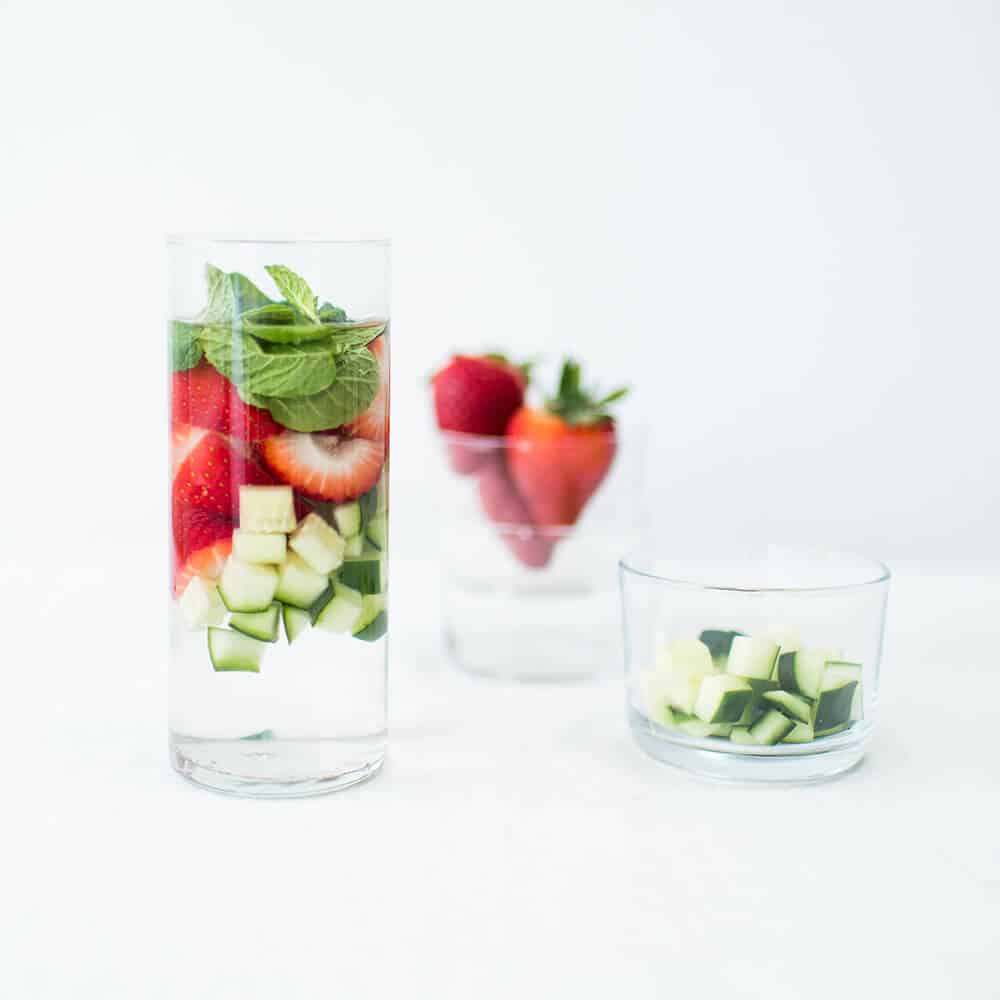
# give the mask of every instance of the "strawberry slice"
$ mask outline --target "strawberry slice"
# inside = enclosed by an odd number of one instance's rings
[[[193,551],[184,561],[177,564],[175,572],[173,592],[175,597],[181,597],[194,575],[213,580],[218,580],[232,549],[231,535]]]
[[[358,417],[342,429],[352,436],[378,441],[389,441],[389,407],[385,336],[379,336],[367,345],[379,363],[380,380],[378,392],[369,407]]]
[[[301,433],[288,431],[263,441],[261,448],[268,466],[280,479],[311,497],[339,502],[356,498],[370,489],[377,481],[384,462],[384,444],[360,437],[350,438],[336,432]]]
[[[275,421],[268,410],[245,403],[239,395],[235,386],[229,385],[228,433],[241,441],[256,442],[280,433],[285,429]]]
[[[184,424],[175,424],[171,430],[170,452],[171,464],[171,480],[173,481],[180,466],[201,440],[207,432],[203,429]]]
[[[555,543],[543,535],[534,524],[527,505],[518,492],[507,470],[502,454],[496,453],[487,457],[480,468],[478,485],[481,504],[489,519],[497,525],[500,537],[518,561],[531,568],[541,568],[549,563]]]
[[[174,425],[191,425],[227,433],[230,383],[205,360],[189,370],[173,373],[171,380],[171,416]]]
[[[206,431],[178,465],[172,488],[173,509],[176,517],[179,509],[195,508],[232,522],[238,518],[239,486],[244,484],[261,485],[273,484],[274,479],[251,458],[233,448],[221,435]]]

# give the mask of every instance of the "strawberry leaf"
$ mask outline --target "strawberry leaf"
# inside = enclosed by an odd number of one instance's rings
[[[599,397],[596,390],[586,390],[581,383],[581,366],[575,360],[567,359],[562,368],[556,395],[547,401],[546,408],[552,413],[560,417],[571,425],[589,426],[603,423],[612,419],[607,407],[625,397],[629,391],[629,387],[621,387],[605,395]]]

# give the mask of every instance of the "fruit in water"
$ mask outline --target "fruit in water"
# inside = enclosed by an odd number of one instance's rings
[[[201,577],[195,577],[190,580],[179,601],[179,607],[190,628],[195,629],[209,625],[220,625],[225,618],[226,610],[217,590],[216,583]]]
[[[228,518],[200,509],[181,505],[175,506],[172,512],[172,524],[175,556],[178,564],[182,563],[194,552],[222,539],[229,539],[233,532],[233,524]]]
[[[233,447],[219,434],[207,431],[194,445],[177,468],[172,490],[172,498],[175,517],[181,508],[196,508],[230,520],[235,520],[239,486],[246,484],[262,485],[274,483],[273,478],[252,459]]]
[[[292,488],[284,485],[241,485],[239,491],[239,516],[241,529],[255,533],[266,533],[289,532],[294,530],[297,522]]]
[[[174,426],[188,424],[230,435],[240,440],[252,442],[281,432],[282,428],[273,419],[267,410],[244,403],[233,384],[204,360],[193,368],[173,374],[171,384],[171,415]]]
[[[289,431],[265,440],[262,444],[262,451],[269,468],[281,479],[310,497],[338,502],[357,498],[377,483],[384,459],[384,446],[382,442],[324,432],[310,434]]]
[[[196,576],[212,581],[218,580],[231,553],[232,547],[231,537],[228,536],[191,552],[184,561],[178,561],[174,582],[174,594],[177,598],[184,593],[191,580]]]
[[[512,416],[507,426],[509,467],[512,478],[537,524],[541,526],[572,526],[606,476],[613,462],[617,446],[616,426],[606,410],[609,404],[621,398],[627,390],[619,389],[599,399],[581,388],[579,364],[568,360],[564,365],[557,395],[547,403],[545,409],[522,407]]]
[[[367,345],[379,363],[379,388],[373,401],[363,413],[343,428],[344,432],[352,436],[387,442],[389,437],[389,391],[387,382],[386,351],[385,336],[379,336]]]
[[[488,518],[496,524],[501,538],[511,552],[523,565],[533,568],[541,568],[548,564],[555,544],[540,532],[533,521],[529,508],[519,493],[507,470],[502,454],[496,452],[480,470],[478,483],[481,505]]]
[[[298,526],[289,539],[289,547],[296,553],[317,573],[327,575],[340,566],[344,558],[346,544],[342,536],[322,518],[314,513],[310,513]]]

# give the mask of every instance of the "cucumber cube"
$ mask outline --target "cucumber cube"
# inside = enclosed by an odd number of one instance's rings
[[[746,636],[737,636],[733,639],[726,667],[727,672],[732,675],[761,680],[767,680],[772,678],[780,650],[779,645],[773,641],[765,638],[757,638]]]
[[[734,638],[744,634],[737,631],[716,629],[707,629],[700,632],[699,639],[709,650],[711,657],[717,666],[722,667],[728,657]]]
[[[731,734],[733,727],[729,724],[711,724],[697,718],[685,718],[675,724],[677,729],[689,736],[697,738],[719,737],[728,738]]]
[[[739,721],[753,696],[753,692],[749,684],[743,679],[726,674],[714,674],[702,680],[694,706],[694,714],[704,722],[716,724],[734,724]]]
[[[353,632],[363,612],[363,596],[356,591],[341,584],[336,584],[331,589],[332,593],[324,605],[315,613],[314,625],[327,631],[337,633]]]
[[[387,543],[387,535],[388,531],[387,516],[385,512],[381,512],[374,516],[367,524],[366,533],[367,537],[375,546],[381,550],[385,550]]]
[[[800,743],[811,742],[815,737],[815,733],[813,728],[809,723],[797,722],[789,733],[783,737],[782,742],[789,743]]]
[[[821,687],[813,709],[812,723],[816,732],[820,733],[845,724],[850,721],[852,705],[858,685],[857,673],[851,669],[845,670],[832,663],[824,669]],[[848,667],[858,667],[852,664]]]
[[[778,679],[782,689],[814,699],[818,696],[826,663],[830,661],[839,661],[843,654],[837,649],[818,648],[820,649],[799,650],[793,653],[784,653],[780,656],[778,666]]]
[[[750,733],[750,729],[746,727],[734,726],[730,733],[730,737],[731,742],[741,745],[755,745],[756,741]]]
[[[272,604],[266,611],[252,613],[244,612],[233,613],[230,617],[229,624],[230,628],[256,639],[267,642],[277,642],[279,626],[279,604]]]
[[[282,615],[287,642],[291,644],[304,632],[311,626],[311,617],[308,611],[286,605],[282,609]]]
[[[276,596],[282,603],[306,610],[310,609],[327,588],[329,584],[328,578],[317,572],[299,556],[293,552],[289,552],[279,569]]]
[[[385,590],[384,565],[382,554],[374,550],[359,558],[346,558],[340,568],[338,576],[342,583],[364,594],[372,595],[381,593]]]
[[[240,527],[247,531],[257,533],[292,532],[296,525],[293,492],[291,486],[258,486],[244,485],[239,488],[240,516]]]
[[[346,543],[336,530],[317,514],[311,512],[303,519],[289,539],[289,546],[317,573],[327,575],[340,566],[343,561]]]
[[[755,743],[759,745],[773,745],[779,742],[793,730],[796,723],[780,712],[775,709],[770,709],[750,728],[749,732]]]
[[[273,601],[278,584],[278,572],[273,567],[247,563],[230,556],[223,570],[218,586],[219,593],[227,608],[233,612],[254,612],[265,611]]]
[[[244,562],[260,564],[279,564],[284,560],[286,553],[286,535],[282,533],[258,533],[237,529],[233,535],[233,555]]]
[[[361,505],[356,501],[348,503],[339,504],[334,508],[333,515],[337,529],[344,538],[352,538],[361,534],[362,522]]]
[[[266,648],[265,643],[228,629],[211,627],[208,630],[208,647],[213,668],[218,672],[259,672],[261,659]]]
[[[378,617],[384,613],[386,605],[385,595],[380,594],[364,594],[362,598],[362,609],[360,615],[352,628],[352,634],[357,636],[373,624]]]
[[[780,690],[763,693],[762,699],[771,707],[775,708],[796,722],[807,724],[812,721],[812,706],[808,700],[801,696]]]
[[[345,550],[345,559],[358,557],[363,554],[365,546],[365,541],[363,535],[357,535],[353,537],[346,539]]]
[[[199,577],[193,577],[179,600],[179,606],[189,627],[193,630],[206,626],[221,624],[225,617],[225,607],[219,595],[215,583]]]
[[[863,666],[859,663],[845,661],[833,660],[826,663],[825,677],[838,676],[849,680],[852,679],[857,681],[857,685],[852,702],[850,720],[857,721],[863,718],[863,694],[862,690]]]

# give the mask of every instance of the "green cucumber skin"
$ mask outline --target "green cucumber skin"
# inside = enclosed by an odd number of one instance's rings
[[[791,693],[800,693],[795,678],[795,652],[781,653],[778,662],[777,674],[780,687],[785,690]]]
[[[710,724],[736,724],[742,717],[745,710],[750,704],[753,698],[753,691],[730,691],[723,697],[717,710],[711,719],[707,720]]]
[[[273,603],[266,611],[253,613],[245,612],[231,613],[229,627],[234,630],[257,640],[272,643],[277,642],[279,630],[279,605]]]
[[[698,639],[707,646],[714,660],[723,659],[728,656],[734,638],[745,634],[737,631],[716,629],[705,629],[699,635]]]
[[[805,724],[810,724],[812,720],[813,707],[810,701],[802,696],[783,691],[765,693],[762,698],[769,706],[774,708],[796,721]]]
[[[291,605],[287,605],[282,607],[282,616],[287,643],[292,645],[310,626],[312,621],[309,612]]]
[[[813,726],[816,733],[824,732],[850,721],[851,709],[857,682],[851,682],[839,688],[821,692],[816,701],[814,712]]]
[[[341,582],[363,594],[369,595],[382,593],[384,589],[383,568],[382,557],[364,557],[357,559],[346,559],[338,571]]]
[[[309,614],[311,622],[314,625],[322,612],[333,598],[335,594],[335,584],[332,580],[326,588],[307,610]]]
[[[383,637],[387,632],[388,624],[387,613],[383,610],[370,624],[360,631],[355,634],[354,638],[369,642],[373,642]]]

